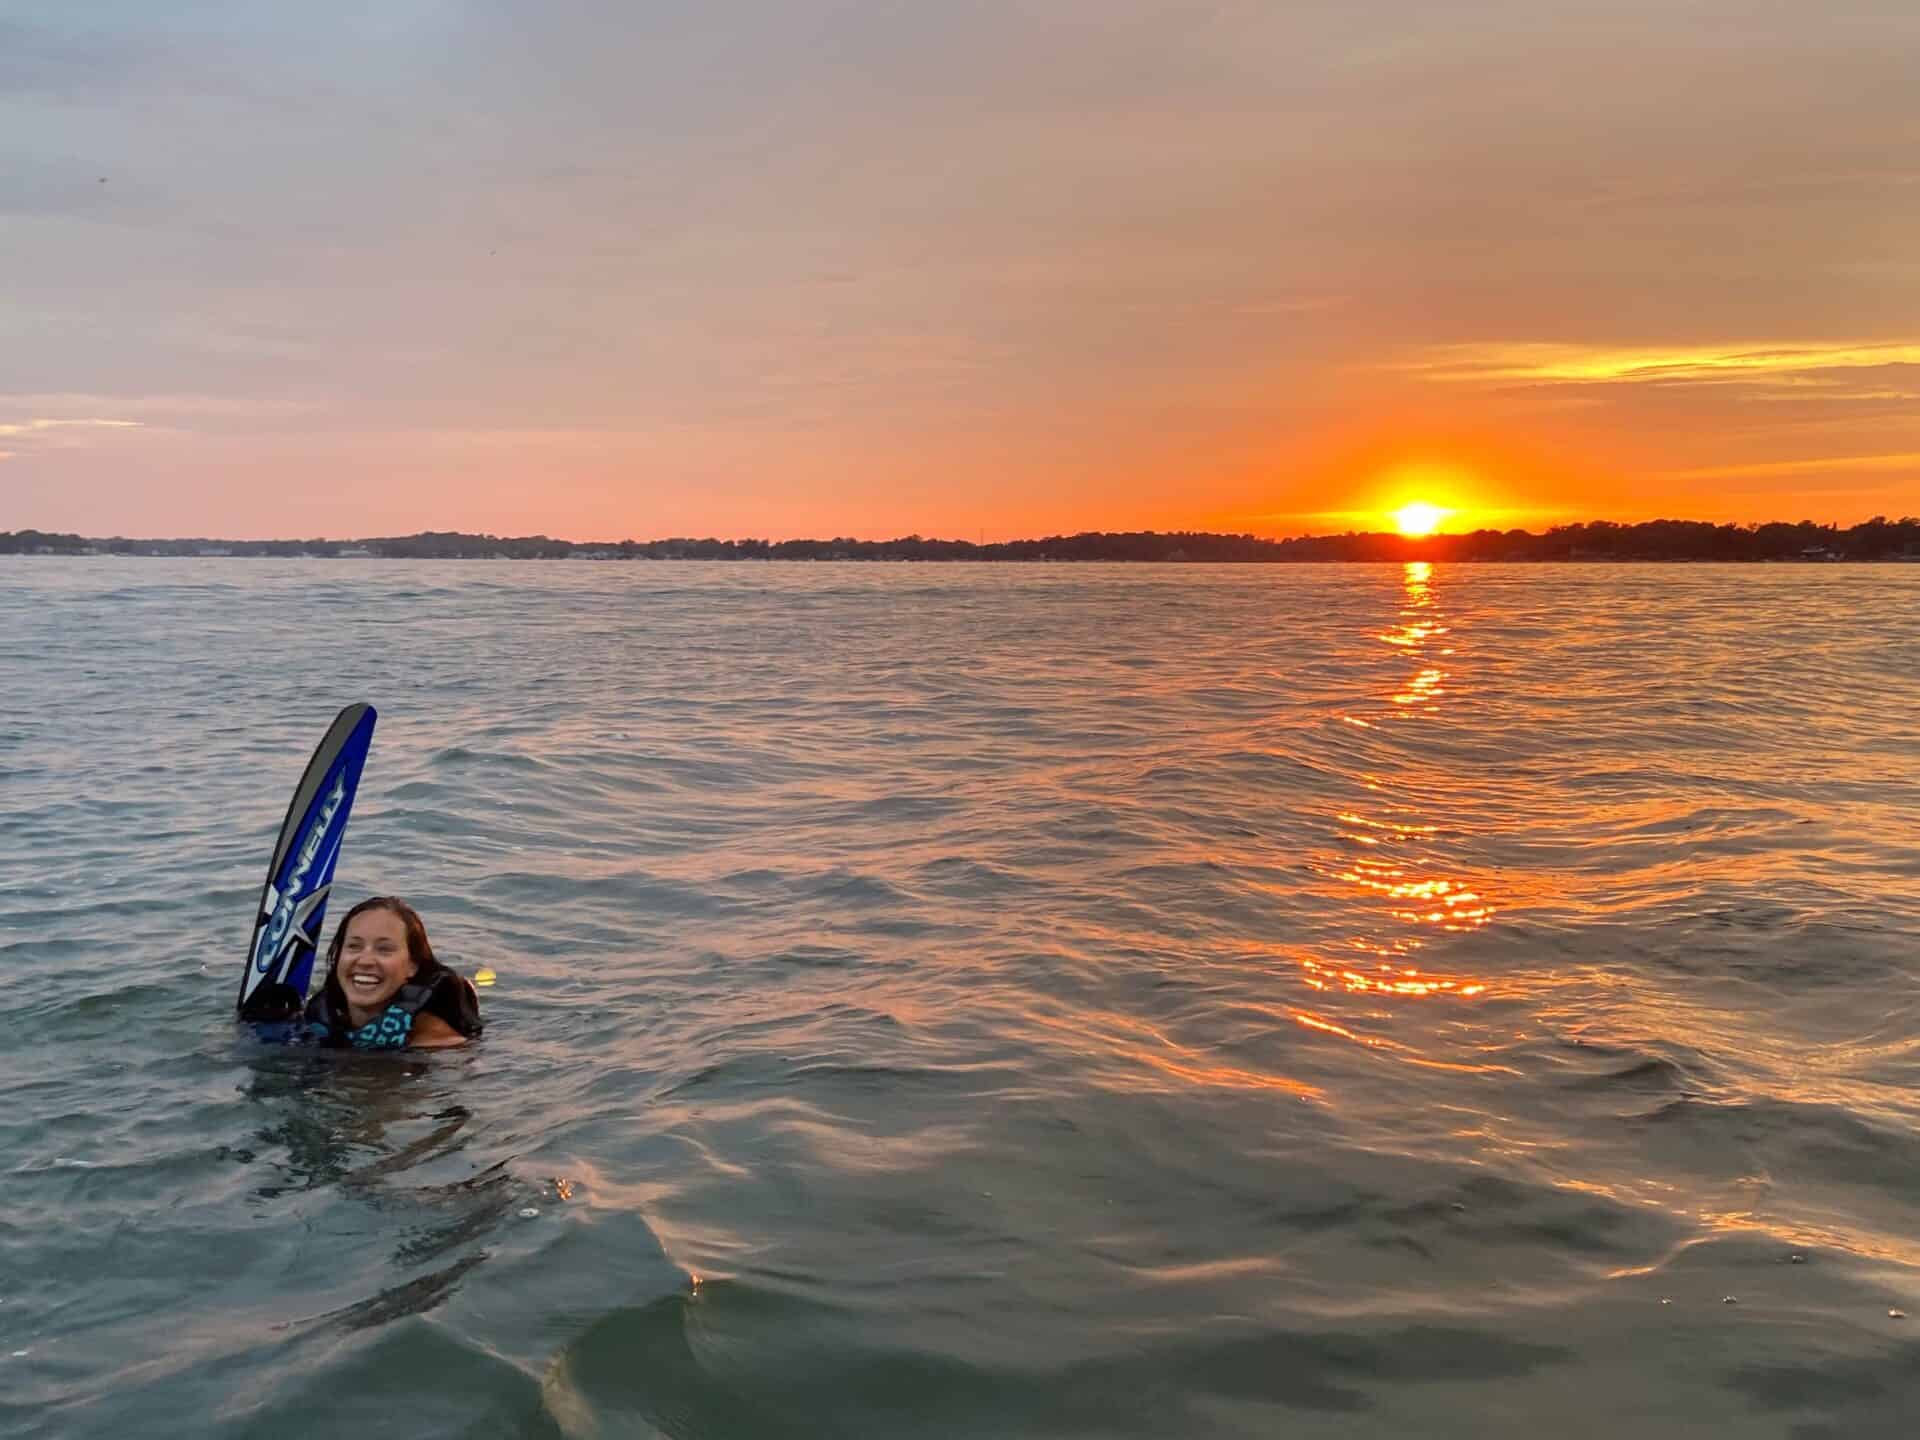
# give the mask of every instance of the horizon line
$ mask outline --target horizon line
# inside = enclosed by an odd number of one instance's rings
[[[680,534],[649,539],[573,539],[541,533],[513,535],[447,529],[346,537],[318,536],[243,537],[90,535],[31,527],[0,531],[0,538],[35,536],[87,544],[324,545],[362,545],[440,538],[517,543],[561,544],[584,549],[652,546],[683,543],[768,546],[841,544],[875,546],[919,544],[983,549],[1091,538],[1145,537],[1250,541],[1275,545],[1322,540],[1353,539],[1389,540],[1412,545],[1489,535],[1542,538],[1563,530],[1604,528],[1631,530],[1657,526],[1706,527],[1715,531],[1752,532],[1779,527],[1794,529],[1810,528],[1843,534],[1877,524],[1899,527],[1920,524],[1920,518],[1878,516],[1844,527],[1838,522],[1807,519],[1734,522],[1663,517],[1628,522],[1603,518],[1558,522],[1538,532],[1521,527],[1482,526],[1469,530],[1437,530],[1425,535],[1409,535],[1393,530],[1345,530],[1278,535],[1244,531],[1186,529],[1082,530],[990,541],[909,534],[880,539],[863,539],[848,535],[772,537]]]

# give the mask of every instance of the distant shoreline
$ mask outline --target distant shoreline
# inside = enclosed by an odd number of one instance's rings
[[[543,536],[509,537],[451,532],[344,540],[258,540],[94,538],[33,530],[0,533],[0,554],[182,558],[274,558],[657,561],[661,560],[1006,563],[1291,563],[1439,561],[1493,563],[1588,562],[1920,562],[1920,518],[1876,519],[1845,529],[1806,522],[1742,526],[1663,520],[1628,525],[1598,522],[1559,526],[1538,535],[1517,529],[1414,537],[1375,532],[1276,539],[1204,532],[1094,532],[988,544],[910,536],[887,541],[666,539],[650,541],[574,542]]]

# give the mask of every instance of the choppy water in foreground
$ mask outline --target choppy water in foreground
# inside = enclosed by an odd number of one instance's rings
[[[1920,1394],[1920,567],[1212,568],[40,560],[0,561],[0,1423],[18,1435],[891,1436],[1906,1435]],[[468,1053],[400,1059],[266,1049],[228,1021],[266,855],[304,758],[339,704],[364,697],[383,714],[338,879],[342,899],[389,889],[417,902],[443,955],[498,971],[485,1041]]]

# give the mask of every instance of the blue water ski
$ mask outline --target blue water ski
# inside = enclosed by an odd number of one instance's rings
[[[296,1017],[305,1001],[336,863],[377,717],[372,706],[358,702],[342,710],[319,745],[294,794],[276,844],[260,904],[237,1003],[241,1020],[280,1021]]]

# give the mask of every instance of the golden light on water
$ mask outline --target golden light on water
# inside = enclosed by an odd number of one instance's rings
[[[1127,1077],[1128,1088],[1140,1088],[1141,1081],[1152,1074],[1177,1080],[1184,1085],[1280,1092],[1301,1099],[1324,1099],[1321,1088],[1276,1072],[1213,1062],[1204,1049],[1182,1044],[1160,1027],[1120,1012],[1079,1010],[1072,1014],[1051,1014],[1037,1008],[1024,1011],[1020,1018],[1026,1023],[1072,1035],[1089,1073],[1103,1073],[1116,1062]]]
[[[1290,1073],[1301,1052],[1282,1045],[1270,1059],[1254,1041],[1261,1020],[1286,1024],[1340,1075],[1351,1073],[1332,1046],[1349,1046],[1368,1061],[1469,1075],[1514,1074],[1498,1053],[1510,1037],[1492,1037],[1486,1020],[1466,1013],[1514,998],[1514,976],[1482,970],[1472,936],[1497,922],[1496,904],[1514,904],[1513,880],[1474,861],[1472,778],[1454,775],[1450,746],[1472,700],[1474,611],[1453,615],[1440,564],[1410,560],[1396,576],[1373,575],[1370,611],[1342,639],[1367,677],[1348,702],[1356,713],[1329,714],[1323,739],[1343,749],[1357,784],[1321,810],[1322,847],[1303,861],[1318,903],[1335,921],[1259,944],[1286,988],[1269,1001],[1237,997],[1235,1024],[1198,1027],[1179,1006],[1150,1017],[1088,1006],[1022,1006],[1006,1023],[1046,1033],[1047,1044],[1069,1043],[1084,1074],[1100,1085],[1140,1092],[1201,1088],[1253,1092],[1321,1104],[1338,1104],[1338,1089],[1313,1072]],[[1288,897],[1295,882],[1284,879],[1258,887]],[[1139,944],[1119,926],[1112,938]],[[1221,961],[1240,970],[1244,956]]]
[[[1393,697],[1394,703],[1402,705],[1416,705],[1428,703],[1444,694],[1442,683],[1446,677],[1445,672],[1436,667],[1427,667],[1410,679],[1405,688]]]
[[[1363,856],[1339,874],[1341,878],[1394,902],[1392,915],[1411,924],[1433,925],[1447,931],[1463,932],[1482,928],[1494,913],[1471,888],[1462,882],[1431,875],[1425,875]],[[1362,843],[1375,843],[1367,837],[1351,836]]]
[[[1500,1063],[1445,1061],[1421,1055],[1404,1045],[1384,1037],[1363,1034],[1309,1011],[1296,1009],[1291,1012],[1291,1019],[1301,1027],[1338,1037],[1369,1049],[1385,1051],[1401,1062],[1432,1069],[1471,1074],[1519,1074],[1511,1067]]]
[[[1452,646],[1433,644],[1448,635],[1449,629],[1434,612],[1431,562],[1408,561],[1403,575],[1404,597],[1400,626],[1378,637],[1382,642],[1427,660],[1390,699],[1397,706],[1427,705],[1445,695],[1444,683],[1449,676],[1436,660],[1454,654]]]
[[[1374,924],[1348,940],[1352,953],[1324,950],[1315,958],[1299,958],[1305,984],[1326,996],[1341,992],[1383,1000],[1450,997],[1471,1000],[1488,993],[1485,980],[1465,973],[1437,973],[1411,963],[1431,941],[1488,927],[1497,912],[1474,883],[1455,872],[1437,842],[1444,828],[1435,815],[1395,797],[1389,771],[1368,778],[1373,800],[1337,810],[1331,818],[1342,849],[1319,873],[1370,898]],[[1377,697],[1387,708],[1372,718],[1341,716],[1347,722],[1368,731],[1394,718],[1434,717],[1445,702],[1456,647],[1435,593],[1433,564],[1413,560],[1404,566],[1399,624],[1373,636],[1411,666],[1394,689]],[[1328,1033],[1345,1033],[1321,1017],[1294,1016],[1299,1024]],[[1401,743],[1418,746],[1418,732],[1408,728]]]

